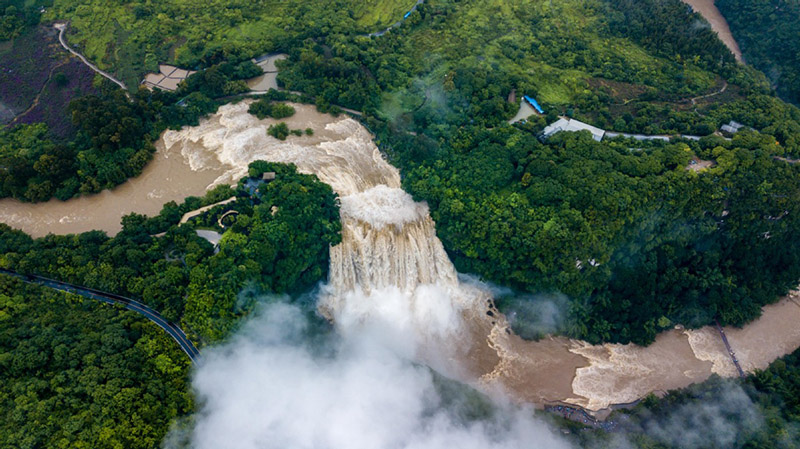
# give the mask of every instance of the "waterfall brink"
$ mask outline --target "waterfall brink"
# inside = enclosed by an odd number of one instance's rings
[[[435,226],[428,213],[427,205],[414,202],[410,195],[399,189],[392,189],[385,186],[379,186],[362,193],[341,198],[342,243],[331,249],[330,282],[339,295],[358,288],[367,294],[389,287],[396,287],[406,292],[412,292],[420,285],[442,283],[451,286],[457,285],[456,273],[435,233]]]
[[[291,129],[313,129],[313,135],[293,136],[283,142],[269,136],[265,130],[276,120],[259,120],[247,112],[249,101],[221,106],[218,113],[195,126],[164,133],[162,141],[170,154],[180,153],[195,171],[210,169],[221,174],[214,183],[233,182],[246,175],[249,162],[260,160],[295,164],[301,172],[313,174],[336,190],[341,200],[342,242],[330,251],[330,277],[318,301],[320,312],[329,317],[343,334],[369,328],[376,330],[368,333],[405,356],[427,364],[446,375],[490,391],[499,387],[518,400],[539,403],[565,402],[597,410],[616,404],[631,402],[654,391],[679,388],[698,382],[716,372],[723,374],[729,355],[715,337],[715,329],[686,332],[663,332],[647,349],[633,345],[593,345],[556,336],[533,342],[523,340],[511,332],[506,317],[496,309],[488,286],[459,277],[436,234],[426,203],[418,202],[401,189],[400,172],[384,160],[367,130],[351,118],[337,118],[317,112],[313,107],[294,104],[297,114],[284,120]],[[762,327],[781,320],[788,331],[775,334],[754,324],[739,332],[725,329],[746,369],[764,368],[774,358],[800,346],[800,333],[794,324],[800,315],[798,304],[784,301],[773,310],[766,307]],[[762,357],[763,350],[745,351],[746,344],[768,334],[776,335],[775,350]]]
[[[209,168],[226,170],[214,183],[232,182],[245,175],[250,161],[261,160],[295,164],[301,172],[315,175],[339,194],[341,203],[342,242],[331,249],[329,282],[319,300],[319,309],[345,333],[361,327],[377,326],[410,357],[423,361],[443,373],[474,385],[535,385],[531,394],[519,395],[521,399],[536,401],[560,399],[572,396],[570,384],[574,370],[582,359],[566,350],[568,341],[553,339],[535,344],[537,353],[552,354],[543,358],[546,363],[533,363],[518,354],[520,340],[511,333],[504,316],[495,309],[490,291],[482,284],[461,282],[436,233],[427,204],[418,202],[402,190],[399,171],[384,159],[366,129],[350,118],[335,118],[303,105],[293,105],[298,113],[284,120],[291,129],[313,128],[314,134],[280,141],[267,135],[266,128],[275,121],[258,119],[247,112],[249,102],[221,106],[216,115],[202,121],[199,126],[166,132],[162,138],[166,147],[181,154],[197,171]],[[553,375],[550,368],[554,366],[570,375]],[[518,366],[527,367],[523,375]]]

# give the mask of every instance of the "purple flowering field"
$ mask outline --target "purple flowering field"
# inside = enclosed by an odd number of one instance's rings
[[[46,123],[54,137],[61,138],[69,137],[74,130],[67,107],[73,98],[96,92],[92,84],[94,77],[93,71],[63,49],[58,42],[57,36],[52,29],[40,26],[15,39],[10,47],[0,51],[0,101],[16,115],[22,113],[32,106],[38,94],[40,99],[35,106],[17,119],[16,124]],[[9,123],[14,117],[8,117],[4,122]]]
[[[68,63],[55,69],[51,79],[44,88],[36,106],[16,122],[28,124],[32,123],[45,122],[54,136],[60,138],[64,138],[70,136],[74,130],[68,108],[70,101],[74,98],[96,92],[92,84],[95,73],[74,56]],[[56,82],[58,73],[63,73],[67,81],[64,85]]]
[[[58,43],[57,36],[54,31],[43,27],[36,27],[15,39],[0,52],[0,101],[18,114],[28,108],[44,85],[52,68],[65,59],[67,54]]]

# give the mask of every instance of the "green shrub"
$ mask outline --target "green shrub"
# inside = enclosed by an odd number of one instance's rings
[[[270,125],[268,129],[268,134],[280,140],[285,140],[290,132],[288,127],[284,121],[275,125]]]

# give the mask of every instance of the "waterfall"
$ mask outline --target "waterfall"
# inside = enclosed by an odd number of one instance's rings
[[[259,120],[247,112],[249,101],[221,106],[217,114],[200,122],[199,126],[164,132],[162,139],[169,152],[179,151],[195,170],[213,169],[223,173],[211,184],[231,183],[246,175],[248,163],[258,160],[295,164],[300,172],[315,175],[339,194],[341,204],[342,242],[330,250],[330,275],[318,302],[321,313],[330,318],[342,333],[354,332],[360,327],[374,327],[408,357],[425,363],[444,374],[490,391],[498,387],[520,400],[538,403],[566,402],[596,410],[635,400],[653,391],[678,388],[706,379],[713,372],[727,374],[723,369],[728,356],[721,344],[715,344],[712,334],[675,331],[661,333],[654,344],[646,348],[630,345],[594,345],[561,337],[550,337],[534,342],[524,341],[512,332],[504,315],[496,309],[491,292],[485,284],[461,280],[435,233],[435,225],[424,202],[416,202],[401,187],[399,172],[384,159],[368,131],[353,119],[320,114],[311,106],[293,105],[298,113],[284,120],[291,129],[313,129],[313,135],[291,136],[284,142],[269,136],[266,130],[275,120]],[[758,367],[800,345],[800,332],[790,335],[778,351],[747,366]],[[781,312],[786,317],[800,316],[800,307],[782,301]],[[752,351],[742,353],[743,364],[754,358]]]

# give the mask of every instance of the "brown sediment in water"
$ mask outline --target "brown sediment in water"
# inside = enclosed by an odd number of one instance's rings
[[[681,0],[691,6],[693,10],[701,15],[708,21],[712,28],[718,35],[720,39],[730,50],[734,55],[737,61],[744,62],[741,50],[733,36],[726,19],[722,15],[716,6],[714,0]]]
[[[0,199],[0,221],[14,228],[18,228],[35,237],[40,237],[50,233],[57,234],[79,233],[94,230],[106,231],[109,235],[114,235],[121,230],[121,218],[125,215],[134,212],[151,216],[159,213],[164,203],[171,201],[181,202],[188,196],[199,196],[204,194],[207,186],[223,172],[213,168],[194,172],[180,154],[165,149],[162,141],[156,143],[157,151],[152,161],[146,166],[141,175],[126,182],[112,190],[106,190],[96,194],[83,196],[66,201],[52,200],[41,203],[26,203],[11,199]]]
[[[63,201],[54,199],[43,203],[27,203],[7,198],[0,200],[0,221],[36,237],[42,237],[49,233],[58,234],[80,233],[92,230],[101,230],[113,236],[121,230],[121,217],[133,212],[150,216],[158,214],[166,202],[173,201],[180,203],[188,196],[201,196],[213,185],[224,183],[234,183],[246,172],[247,154],[235,155],[220,160],[218,155],[206,151],[202,140],[190,141],[177,145],[170,139],[177,131],[166,131],[155,144],[157,150],[153,159],[138,177],[129,180],[116,188]],[[337,120],[333,116],[319,113],[312,106],[294,105],[297,111],[293,117],[281,119],[293,129],[314,129],[314,136],[290,136],[286,142],[301,145],[314,145],[342,137],[325,129],[326,125]],[[278,145],[283,143],[265,134],[266,127],[279,121],[270,119],[260,121],[253,117],[268,144]],[[225,119],[218,114],[204,121],[208,126]],[[237,157],[245,158],[246,162],[239,161]]]
[[[400,188],[400,173],[383,159],[368,132],[353,119],[320,114],[312,106],[294,105],[298,113],[285,120],[291,129],[314,128],[314,135],[278,141],[265,133],[274,120],[259,120],[247,113],[248,102],[225,106],[198,126],[165,133],[158,144],[159,152],[142,176],[110,192],[60,203],[27,204],[6,200],[0,201],[0,219],[36,235],[103,229],[111,233],[119,229],[119,218],[127,212],[156,213],[165,201],[202,194],[209,185],[234,182],[246,173],[248,163],[257,159],[295,163],[301,172],[315,174],[340,194],[343,232],[343,243],[331,249],[330,297],[320,301],[334,319],[338,308],[357,308],[366,319],[384,297],[386,289],[397,288],[415,308],[408,321],[419,320],[417,334],[424,334],[435,321],[428,316],[437,306],[423,302],[442,299],[421,292],[432,285],[448,294],[447,307],[461,317],[458,329],[420,336],[422,360],[430,360],[432,365],[455,377],[490,390],[503,389],[516,399],[542,404],[558,402],[574,404],[593,410],[633,402],[652,392],[681,388],[706,379],[713,373],[734,377],[737,373],[715,327],[664,332],[648,347],[614,344],[594,345],[561,337],[549,337],[532,343],[513,335],[505,318],[494,306],[489,290],[460,281],[438,238],[426,204],[416,202]],[[724,329],[745,371],[766,367],[769,362],[800,347],[800,302],[796,294],[764,309],[762,317],[741,329]]]
[[[800,347],[800,296],[796,290],[785,299],[775,304],[764,307],[761,317],[741,328],[724,328],[730,344],[738,359],[742,368],[746,372],[767,368],[770,363],[780,357],[788,354]]]
[[[583,342],[576,342],[569,351],[584,356],[590,361],[589,366],[578,369],[573,384],[573,393],[589,399],[569,398],[568,402],[593,410],[606,408],[613,404],[621,404],[633,402],[654,391],[681,388],[706,379],[711,375],[711,362],[697,360],[689,344],[687,336],[677,329],[659,334],[654,343],[647,347],[635,345],[607,344],[591,346]]]

